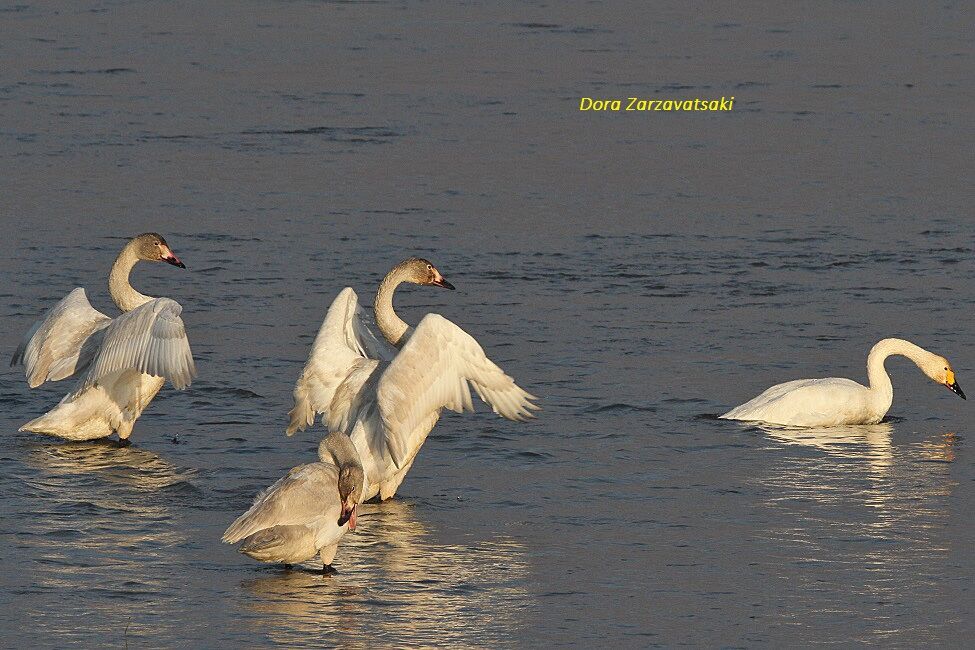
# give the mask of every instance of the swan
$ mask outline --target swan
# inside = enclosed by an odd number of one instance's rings
[[[332,431],[319,445],[319,462],[297,466],[256,498],[251,508],[232,523],[221,538],[223,542],[233,544],[243,540],[239,551],[262,562],[292,564],[304,562],[319,555],[323,565],[323,572],[329,572],[340,540],[348,531],[355,531],[357,518],[356,511],[364,489],[364,472],[358,453],[347,434]]]
[[[807,379],[791,381],[773,386],[755,398],[718,417],[725,419],[762,422],[773,424],[808,427],[872,424],[880,423],[892,404],[893,392],[891,381],[884,367],[885,360],[891,355],[901,355],[910,359],[931,379],[945,386],[964,399],[965,395],[957,382],[950,364],[946,359],[903,339],[888,338],[880,341],[871,349],[867,361],[869,388],[846,378]]]
[[[312,347],[310,356],[294,388],[294,405],[286,432],[289,436],[313,424],[318,412],[329,430],[348,432],[361,457],[367,481],[364,499],[392,497],[408,472],[421,446],[445,407],[456,412],[473,411],[469,384],[498,415],[514,421],[531,419],[537,398],[522,389],[487,357],[476,340],[455,324],[438,314],[428,313],[414,329],[396,315],[392,297],[399,284],[406,283],[455,289],[428,260],[412,257],[395,266],[380,283],[374,306],[376,324],[388,344],[379,341],[363,322],[357,295],[352,288],[344,288],[332,302]]]
[[[151,298],[136,291],[129,283],[129,274],[138,261],[164,262],[185,269],[162,236],[156,233],[145,233],[130,240],[119,253],[111,269],[108,282],[110,295],[123,314],[112,319],[92,307],[83,288],[76,288],[50,309],[28,332],[12,358],[11,366],[23,363],[28,384],[32,389],[48,381],[57,381],[72,376],[81,376],[80,384],[53,409],[22,426],[19,431],[31,431],[73,440],[91,440],[117,434],[122,442],[129,438],[136,420],[168,379],[178,389],[184,389],[197,374],[178,303],[168,298]]]

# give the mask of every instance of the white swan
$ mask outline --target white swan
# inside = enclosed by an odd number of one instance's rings
[[[238,551],[262,562],[293,564],[310,560],[319,554],[324,571],[328,571],[336,553],[339,541],[350,530],[355,530],[357,519],[357,505],[361,501],[364,487],[364,471],[358,454],[347,434],[332,431],[319,445],[319,462],[298,466],[259,495],[250,509],[233,522],[223,535],[222,541],[230,544],[245,541]]]
[[[378,495],[384,500],[394,495],[444,407],[456,412],[473,411],[469,383],[496,414],[511,420],[525,421],[537,407],[530,401],[537,399],[516,385],[513,379],[487,358],[477,341],[450,321],[437,314],[427,314],[414,330],[396,315],[392,303],[394,291],[403,282],[454,289],[428,260],[411,257],[393,268],[380,284],[375,303],[376,324],[387,341],[401,350],[397,352],[379,341],[362,322],[357,296],[350,287],[341,291],[330,307],[314,343],[308,361],[295,386],[288,435],[313,424],[316,413],[322,413],[327,429],[347,432],[360,453],[367,477],[366,500]]]
[[[891,355],[902,355],[913,361],[929,378],[947,387],[964,399],[965,395],[958,384],[950,364],[945,358],[930,352],[906,340],[890,338],[879,341],[870,351],[867,362],[869,388],[846,378],[834,378],[795,380],[771,387],[755,398],[718,417],[746,421],[758,421],[774,424],[809,427],[880,423],[892,404],[893,390],[890,379],[884,368],[884,361]]]
[[[168,379],[179,390],[189,385],[196,372],[179,305],[171,299],[147,297],[132,288],[128,280],[130,272],[138,261],[163,261],[180,268],[186,267],[174,254],[163,237],[155,233],[145,233],[130,240],[115,260],[109,276],[109,291],[115,303],[124,313],[113,320],[92,307],[83,288],[76,288],[52,308],[31,329],[14,354],[11,365],[23,362],[29,386],[33,388],[47,381],[57,381],[87,371],[74,391],[65,396],[54,409],[22,426],[19,430],[42,433],[73,440],[90,440],[116,434],[124,441],[129,437],[136,420]]]

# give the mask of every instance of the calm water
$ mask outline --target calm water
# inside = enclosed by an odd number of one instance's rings
[[[928,381],[905,360],[890,361],[896,396],[888,423],[831,432],[765,430],[712,418],[777,381],[830,374],[864,380],[866,351],[881,336],[903,336],[949,357],[969,394],[975,390],[972,150],[972,9],[950,4],[837,2],[740,12],[681,3],[601,2],[565,7],[537,3],[319,2],[25,3],[0,5],[0,175],[4,273],[0,277],[0,350],[9,355],[37,315],[76,286],[86,286],[96,307],[113,314],[104,279],[123,238],[151,229],[164,233],[189,270],[140,265],[133,277],[137,289],[181,301],[201,377],[183,394],[166,388],[138,422],[131,445],[69,444],[15,431],[68,390],[60,383],[29,391],[19,370],[0,371],[0,615],[1,645],[378,647],[411,644],[494,647],[567,644],[624,646],[959,645],[972,634],[975,529],[970,405]],[[403,288],[397,302],[409,322],[435,309],[477,336],[491,357],[543,401],[541,418],[524,426],[489,414],[443,417],[394,501],[366,508],[357,534],[345,538],[332,578],[260,565],[219,543],[220,534],[261,488],[313,455],[318,433],[283,436],[293,386],[329,301],[348,284],[368,303],[388,267],[412,253],[430,257],[459,291]],[[576,111],[579,96],[736,97],[735,111],[721,114],[589,114]]]

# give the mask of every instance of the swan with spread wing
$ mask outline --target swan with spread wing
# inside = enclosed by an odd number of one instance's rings
[[[197,374],[178,303],[168,298],[151,298],[140,293],[129,284],[129,274],[138,261],[164,262],[185,269],[162,236],[156,233],[146,233],[130,239],[113,264],[109,278],[109,294],[123,314],[112,319],[92,307],[83,288],[76,288],[52,308],[31,328],[13,356],[11,366],[23,363],[30,388],[70,377],[80,377],[80,383],[54,409],[22,426],[20,430],[46,434],[72,440],[91,440],[116,434],[125,441],[131,434],[135,422],[168,379],[178,390],[187,387]]]
[[[444,408],[458,412],[473,411],[470,387],[499,415],[513,421],[526,421],[538,407],[531,401],[538,399],[517,386],[513,379],[487,357],[478,342],[458,326],[438,314],[427,314],[414,329],[398,317],[393,308],[393,293],[402,282],[455,289],[428,260],[411,257],[393,268],[381,282],[374,305],[376,324],[386,342],[379,341],[364,323],[357,295],[350,287],[341,291],[331,305],[316,338],[308,360],[294,390],[294,407],[290,412],[288,436],[313,424],[318,412],[329,430],[348,432],[359,453],[366,475],[365,501],[377,495],[384,500],[394,495]]]

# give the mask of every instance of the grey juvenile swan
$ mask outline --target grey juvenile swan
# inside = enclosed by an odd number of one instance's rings
[[[223,535],[222,541],[232,544],[244,540],[239,551],[262,562],[293,564],[310,560],[319,554],[324,571],[328,571],[336,553],[339,541],[350,530],[355,530],[357,518],[356,512],[363,493],[364,471],[356,449],[346,434],[332,431],[319,445],[319,462],[297,466],[259,495],[250,509],[233,522]]]
[[[147,232],[130,240],[115,260],[109,276],[109,294],[123,314],[113,319],[91,307],[83,288],[76,288],[46,313],[31,329],[14,354],[11,364],[24,363],[29,386],[33,389],[46,381],[56,381],[77,375],[81,382],[54,409],[22,426],[20,430],[36,432],[73,440],[91,440],[117,433],[121,441],[128,438],[137,419],[168,379],[178,390],[188,386],[196,372],[179,305],[169,298],[151,298],[136,291],[129,283],[129,274],[138,261],[166,262],[180,268],[185,268],[161,235]]]
[[[350,288],[343,289],[331,305],[316,338],[308,360],[294,390],[294,407],[290,413],[288,436],[311,425],[319,412],[328,429],[348,432],[359,453],[366,473],[365,500],[378,495],[384,500],[394,495],[444,408],[458,412],[473,411],[469,385],[500,416],[519,422],[532,417],[535,397],[526,392],[488,358],[476,340],[452,322],[437,314],[427,314],[414,329],[398,317],[393,308],[393,293],[402,282],[453,289],[436,268],[426,259],[410,258],[394,267],[381,282],[375,301],[375,322],[386,340],[399,351],[379,342],[363,323],[356,293]]]

